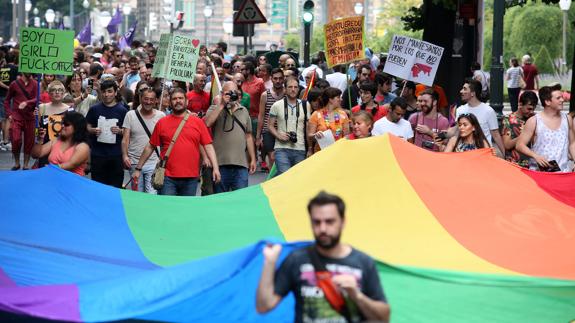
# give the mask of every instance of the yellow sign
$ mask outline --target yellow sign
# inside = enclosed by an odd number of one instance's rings
[[[364,41],[364,16],[354,16],[356,17],[341,18],[328,23],[324,27],[326,55],[327,63],[330,68],[336,65],[349,63],[361,59],[365,58]]]

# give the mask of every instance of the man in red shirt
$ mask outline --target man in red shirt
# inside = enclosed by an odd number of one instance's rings
[[[201,116],[203,116],[208,109],[210,105],[210,94],[204,90],[206,83],[206,75],[197,73],[194,78],[193,89],[186,94],[187,100],[188,100],[187,109],[191,112],[195,113]]]
[[[251,118],[257,120],[259,113],[259,106],[260,98],[262,94],[266,90],[263,80],[255,76],[255,67],[253,63],[249,61],[245,61],[242,66],[241,71],[245,78],[245,80],[242,86],[242,90],[250,95],[251,100],[250,102],[249,113]]]
[[[200,155],[205,153],[204,160],[208,159],[213,169],[212,175],[214,182],[220,182],[220,174],[217,160],[211,137],[204,121],[192,115],[187,120],[174,145],[166,164],[164,185],[158,194],[162,195],[195,196],[199,180],[200,160]],[[145,147],[132,175],[134,181],[138,181],[143,166],[156,147],[161,146],[160,157],[164,159],[168,148],[176,130],[187,112],[185,91],[176,87],[170,95],[170,100],[172,107],[172,114],[160,119],[154,129],[150,141]]]
[[[35,121],[34,110],[36,101],[37,83],[33,78],[31,74],[22,73],[20,78],[11,83],[4,101],[4,107],[9,119],[11,123],[12,135],[11,134],[12,152],[15,163],[11,170],[16,170],[20,169],[20,151],[22,144],[24,140],[24,156],[23,169],[28,170],[31,151],[34,144],[34,137]]]

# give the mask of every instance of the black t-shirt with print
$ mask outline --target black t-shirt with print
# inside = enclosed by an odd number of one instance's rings
[[[275,275],[275,293],[283,297],[292,291],[296,299],[295,322],[346,322],[345,318],[333,309],[325,298],[322,290],[316,284],[315,272],[306,248],[293,251],[283,262]],[[335,276],[339,274],[349,274],[355,277],[362,293],[374,300],[386,302],[386,300],[373,259],[364,253],[353,248],[351,253],[346,257],[339,259],[326,258],[320,255],[320,259],[325,263],[327,270]],[[345,299],[351,311],[352,321],[357,322],[365,320],[355,305],[351,300]]]

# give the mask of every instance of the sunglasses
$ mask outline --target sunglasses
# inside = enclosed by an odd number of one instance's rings
[[[65,91],[64,89],[60,88],[56,89],[52,89],[48,92],[53,93],[64,93]]]
[[[71,126],[71,123],[67,122],[62,122],[62,126],[65,127]]]

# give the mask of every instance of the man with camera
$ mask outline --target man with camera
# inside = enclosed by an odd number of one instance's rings
[[[439,95],[431,87],[421,92],[417,98],[417,105],[419,112],[413,114],[408,118],[415,135],[414,144],[428,150],[439,151],[439,147],[435,143],[435,139],[439,134],[448,130],[449,126],[449,121],[438,112]]]
[[[309,119],[311,106],[306,102],[298,99],[299,83],[296,78],[290,77],[286,80],[285,98],[274,103],[270,109],[268,125],[269,131],[276,139],[274,147],[277,170],[277,175],[280,175],[296,164],[302,161],[306,158],[306,151],[309,146],[306,142],[307,138],[306,133],[307,120]]]
[[[239,91],[236,83],[229,81],[224,84],[221,97],[208,109],[205,120],[206,125],[212,129],[213,140],[213,144],[220,167],[221,181],[214,184],[214,193],[220,193],[240,189],[248,186],[248,173],[253,174],[256,169],[256,160],[255,147],[252,132],[252,126],[249,112],[246,108],[239,104]]]

